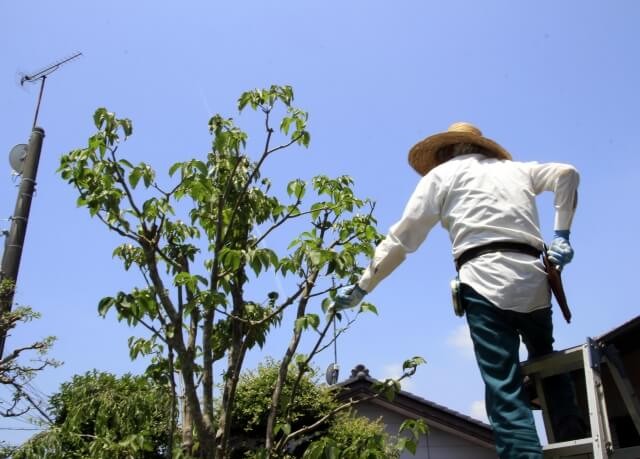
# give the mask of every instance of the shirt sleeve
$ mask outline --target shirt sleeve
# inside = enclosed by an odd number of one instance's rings
[[[361,277],[358,284],[364,291],[371,292],[381,280],[385,278],[403,262],[407,254],[415,251],[422,243],[431,229],[440,219],[441,200],[439,198],[438,181],[431,173],[422,178],[406,205],[401,219],[392,225],[386,237],[376,248],[373,258]]]
[[[554,230],[570,230],[577,203],[577,193],[579,182],[579,174],[575,167],[567,164],[555,163],[529,163],[530,167],[530,173],[535,193],[539,194],[545,191],[550,191],[554,193],[554,205],[555,209]]]

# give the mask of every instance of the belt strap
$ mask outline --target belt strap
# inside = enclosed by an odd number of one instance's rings
[[[513,252],[524,253],[537,258],[541,257],[542,251],[530,245],[525,243],[502,241],[498,241],[468,249],[464,252],[455,260],[456,270],[459,271],[462,265],[474,258],[492,252]]]

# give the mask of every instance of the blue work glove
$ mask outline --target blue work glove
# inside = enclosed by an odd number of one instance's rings
[[[346,286],[339,289],[336,294],[334,301],[334,307],[336,311],[340,311],[349,308],[357,306],[361,302],[363,298],[367,293],[366,291],[361,288],[356,284]]]
[[[547,253],[549,260],[560,269],[570,262],[574,255],[574,251],[570,244],[569,240],[570,230],[556,230],[554,234],[554,238],[549,247]]]

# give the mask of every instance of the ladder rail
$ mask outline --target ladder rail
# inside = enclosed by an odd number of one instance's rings
[[[637,395],[626,374],[622,360],[615,345],[609,345],[604,348],[603,353],[603,361],[606,362],[612,377],[624,404],[632,420],[637,433],[640,435],[640,402]]]
[[[557,351],[549,355],[525,363],[522,367],[522,372],[534,380],[541,407],[545,430],[549,444],[543,447],[544,458],[559,458],[578,455],[586,455],[595,459],[608,459],[613,452],[605,399],[600,372],[601,355],[599,345],[589,338],[585,344],[562,351]],[[544,392],[542,380],[547,377],[580,369],[584,372],[591,437],[557,443],[549,414],[548,405]]]
[[[600,371],[600,364],[601,358],[599,345],[589,338],[583,348],[583,356],[585,375],[585,383],[587,395],[589,414],[589,421],[591,429],[591,435],[594,459],[607,459],[613,451],[612,446],[610,430],[606,407],[606,404]]]
[[[542,416],[549,444],[542,446],[545,459],[556,459],[568,457],[587,457],[591,459],[640,459],[640,445],[614,448],[601,370],[603,363],[607,368],[624,406],[631,419],[636,430],[640,435],[640,400],[638,394],[626,373],[623,361],[615,345],[602,343],[588,337],[585,344],[553,353],[543,357],[524,362],[521,367],[523,376],[529,376],[534,384],[542,412]],[[588,421],[591,431],[590,437],[569,441],[557,442],[554,434],[542,381],[545,378],[559,374],[572,372],[580,369],[584,376],[588,414]],[[608,397],[612,388],[608,388]]]

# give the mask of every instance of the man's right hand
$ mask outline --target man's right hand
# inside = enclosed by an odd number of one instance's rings
[[[336,311],[338,311],[357,306],[361,302],[363,298],[368,292],[365,291],[356,284],[352,285],[346,286],[339,289],[336,294],[334,302],[334,307]]]
[[[547,253],[549,260],[560,269],[561,269],[573,259],[574,251],[569,242],[569,230],[555,230],[554,238],[549,247]]]

